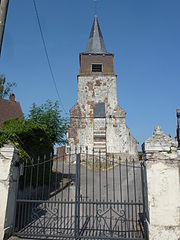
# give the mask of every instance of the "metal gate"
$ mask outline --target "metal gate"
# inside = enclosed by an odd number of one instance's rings
[[[144,172],[145,172],[144,166],[137,161],[123,160],[118,155],[98,154],[88,154],[87,147],[84,152],[81,150],[79,154],[64,154],[61,156],[53,159],[39,158],[35,161],[20,166],[20,174],[19,189],[17,199],[16,219],[14,233],[18,236],[29,239],[128,239],[148,239],[146,223],[146,201]]]

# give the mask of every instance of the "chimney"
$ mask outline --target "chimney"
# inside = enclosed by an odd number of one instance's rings
[[[15,94],[13,93],[11,93],[9,97],[9,102],[15,102]]]

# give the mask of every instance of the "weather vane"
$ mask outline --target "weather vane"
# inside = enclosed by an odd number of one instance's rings
[[[97,0],[94,0],[94,5],[95,15],[97,15]]]

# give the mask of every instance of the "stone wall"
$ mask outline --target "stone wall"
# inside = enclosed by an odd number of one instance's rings
[[[84,149],[87,145],[90,153],[93,149],[93,148],[101,150],[101,152],[107,151],[109,153],[120,153],[125,156],[129,157],[130,156],[137,157],[138,149],[138,143],[135,139],[130,133],[129,129],[126,125],[126,114],[124,110],[119,107],[117,99],[116,80],[116,75],[98,75],[94,75],[84,76],[78,76],[78,100],[74,107],[70,111],[71,118],[70,122],[70,126],[67,134],[68,146],[70,146],[72,151],[74,151],[75,147]],[[105,116],[104,120],[101,118],[94,118],[94,105],[98,103],[105,103]],[[96,138],[95,140],[95,135],[100,135],[99,140]],[[103,137],[106,140],[103,144]]]
[[[147,173],[147,182],[148,198],[149,220],[149,240],[157,240],[161,239],[166,240],[180,240],[180,162],[177,158],[177,142],[164,134],[161,130],[159,126],[157,126],[154,131],[153,136],[148,139],[143,145],[143,157],[145,161]]]
[[[14,225],[15,215],[16,201],[16,197],[18,186],[19,172],[19,168],[15,166],[19,159],[18,158],[18,154],[16,149],[11,145],[5,145],[4,147],[0,149],[0,191],[1,195],[0,200],[0,239],[3,239],[2,240],[10,235],[11,235]]]

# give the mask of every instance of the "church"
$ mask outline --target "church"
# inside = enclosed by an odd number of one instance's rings
[[[80,53],[80,70],[78,76],[78,98],[76,103],[70,110],[70,123],[67,135],[66,153],[68,153],[71,148],[71,152],[79,151],[80,147],[84,151],[88,146],[88,153],[100,154],[116,154],[123,157],[131,158],[137,158],[138,152],[138,142],[130,133],[130,131],[126,124],[126,112],[119,106],[117,98],[117,87],[116,85],[117,77],[114,71],[114,54],[108,52],[106,49],[102,33],[99,24],[97,16],[95,16],[88,42],[85,52]]]

